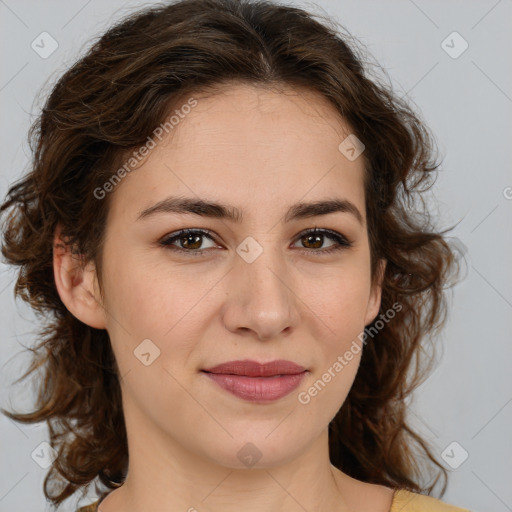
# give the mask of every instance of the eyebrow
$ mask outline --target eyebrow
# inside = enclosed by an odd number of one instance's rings
[[[239,209],[235,207],[211,201],[207,201],[199,199],[170,196],[152,206],[147,208],[140,213],[137,220],[145,219],[156,214],[165,213],[192,214],[207,217],[225,219],[239,223],[243,220],[243,212]],[[301,202],[291,206],[286,213],[284,220],[287,222],[295,220],[317,216],[325,215],[337,212],[349,213],[355,217],[362,226],[364,223],[362,215],[358,208],[351,202],[345,199],[340,199],[336,198],[311,202]]]

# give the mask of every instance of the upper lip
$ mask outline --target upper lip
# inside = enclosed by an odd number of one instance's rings
[[[220,364],[216,366],[202,370],[209,373],[238,375],[252,377],[269,377],[279,375],[286,375],[299,374],[307,369],[291,361],[285,360],[276,360],[265,363],[261,363],[251,360],[237,360]]]

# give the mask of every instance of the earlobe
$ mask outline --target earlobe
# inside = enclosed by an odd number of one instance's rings
[[[377,270],[377,274],[375,282],[372,286],[372,290],[370,296],[367,309],[365,321],[365,325],[369,324],[377,317],[381,304],[382,288],[384,276],[387,264],[387,261],[384,259],[380,259],[378,263]]]
[[[57,290],[62,301],[71,314],[87,325],[99,329],[106,329],[105,313],[98,292],[96,271],[92,263],[86,264],[80,254],[73,253],[70,246],[61,238],[61,227],[58,226],[55,233],[53,248],[53,259],[54,277]]]

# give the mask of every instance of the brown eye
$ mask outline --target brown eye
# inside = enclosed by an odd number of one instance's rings
[[[183,236],[178,239],[181,243],[181,247],[187,249],[198,249],[201,247],[202,243],[202,236],[200,235],[192,234],[188,234]]]
[[[352,246],[352,243],[348,241],[346,237],[334,231],[323,229],[319,230],[315,228],[315,229],[303,232],[298,240],[307,250],[306,252],[317,254],[324,254],[348,248]],[[324,243],[326,238],[329,238],[335,242],[326,248],[322,249],[321,248]]]
[[[309,235],[301,237],[301,242],[308,248],[320,248],[323,244],[323,235]]]
[[[215,242],[209,231],[193,229],[185,229],[167,236],[158,243],[162,246],[172,250],[196,256],[206,255],[207,249],[216,248]],[[325,254],[351,247],[352,243],[340,233],[334,231],[323,229],[319,230],[315,228],[302,233],[297,241],[305,248],[303,252],[310,254]],[[321,249],[325,242],[325,239],[329,239],[334,242],[326,248]],[[205,239],[209,239],[212,244],[208,247],[204,247]]]
[[[183,230],[165,237],[165,238],[158,243],[165,247],[177,251],[185,252],[194,255],[200,255],[207,251],[205,250],[216,246],[215,245],[214,240],[207,230],[193,230],[189,229],[187,230]],[[204,247],[205,239],[209,239],[212,243],[209,247]]]

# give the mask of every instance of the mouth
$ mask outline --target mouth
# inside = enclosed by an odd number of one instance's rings
[[[249,360],[227,362],[205,370],[200,370],[215,383],[226,391],[244,400],[254,402],[269,402],[277,400],[287,395],[297,388],[307,372],[306,368],[287,360],[278,360],[263,364]]]

